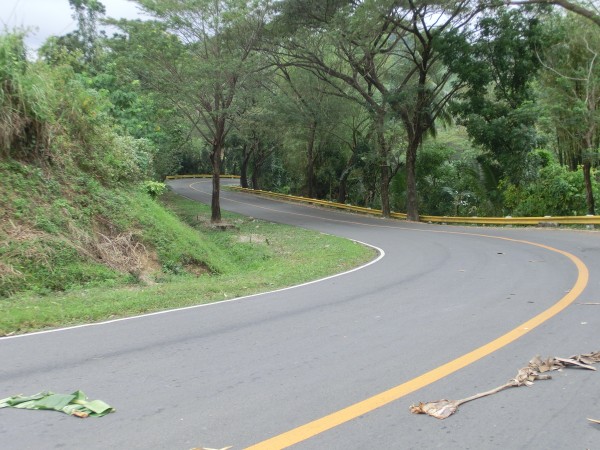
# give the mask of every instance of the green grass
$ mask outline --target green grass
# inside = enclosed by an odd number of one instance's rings
[[[130,201],[116,200],[105,207],[128,211],[128,216],[121,214],[122,226],[132,226],[137,228],[140,238],[156,256],[160,264],[150,280],[145,283],[132,279],[115,278],[98,282],[97,287],[83,288],[71,287],[62,292],[21,292],[0,300],[0,336],[69,325],[93,322],[179,307],[215,302],[301,283],[350,269],[371,260],[375,255],[373,250],[344,239],[296,228],[266,222],[226,213],[223,218],[235,227],[226,231],[216,230],[208,225],[209,212],[208,207],[169,193],[161,200],[172,212],[166,210],[146,196],[137,195]]]
[[[228,258],[218,246],[201,238],[196,231],[182,223],[177,217],[134,186],[105,187],[89,176],[62,176],[51,170],[44,170],[14,161],[0,162],[0,246],[0,299],[26,294],[49,294],[81,287],[111,287],[164,278],[162,272],[175,273],[185,266],[202,266],[214,273],[226,273],[230,265]],[[102,255],[102,250],[120,243],[146,250],[148,261],[134,268],[127,259],[131,249],[121,245],[121,253],[112,251]]]

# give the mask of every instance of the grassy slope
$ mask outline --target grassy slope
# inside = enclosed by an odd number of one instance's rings
[[[138,282],[145,277],[154,275],[153,265],[169,267],[179,264],[199,262],[206,265],[216,272],[225,271],[228,265],[227,256],[212,244],[202,240],[175,217],[154,202],[146,195],[132,188],[108,189],[89,177],[74,178],[55,174],[51,171],[12,161],[0,163],[0,176],[3,181],[0,190],[0,205],[2,212],[0,227],[0,298],[26,291],[41,294],[66,290],[79,286],[114,285]],[[136,245],[139,252],[149,261],[131,261]]]
[[[134,188],[109,189],[86,177],[74,178],[13,161],[0,162],[0,297],[0,336],[52,327],[96,321],[170,308],[211,302],[299,283],[348,269],[372,258],[372,251],[349,241],[321,234],[226,214],[225,218],[237,227],[228,231],[216,231],[207,226],[209,212],[206,206],[169,194],[163,200],[177,215]]]

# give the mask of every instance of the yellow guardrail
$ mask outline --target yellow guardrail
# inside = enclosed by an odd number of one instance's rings
[[[420,222],[445,223],[487,225],[521,225],[568,224],[591,225],[600,225],[600,216],[596,215],[578,216],[551,216],[529,217],[460,217],[420,215]],[[229,188],[239,191],[253,193],[291,201],[295,201],[362,213],[378,216],[382,216],[382,211],[380,210],[344,204],[335,202],[285,194],[276,193],[268,191],[249,189],[236,186],[229,186]],[[403,213],[392,212],[390,217],[400,219],[406,219],[407,215]]]
[[[249,189],[236,186],[228,186],[229,189],[233,189],[239,191],[253,193],[262,195],[291,201],[295,201],[345,210],[380,216],[382,215],[382,211],[375,209],[339,203],[326,200],[321,200],[307,197],[276,193],[268,191]],[[406,219],[406,214],[398,213],[393,213],[393,216],[397,218]]]
[[[168,176],[164,177],[168,180],[173,179],[178,179],[199,178],[212,178],[212,174],[195,174],[191,175],[176,175]],[[222,174],[220,178],[234,179],[238,179],[241,177],[238,175],[226,175]]]
[[[542,225],[546,224],[550,225],[557,224],[600,225],[600,216],[596,215],[576,216],[551,216],[529,217],[461,217],[420,215],[420,222],[443,223],[486,225]],[[260,190],[249,189],[236,186],[229,186],[229,188],[239,191],[252,193],[291,201],[295,201],[349,211],[378,216],[382,216],[381,210],[345,204],[324,200]],[[191,175],[181,175],[167,176],[166,179],[212,178],[212,174],[195,174]],[[404,213],[391,212],[391,217],[405,220],[408,216]],[[239,179],[240,175],[221,175],[221,178],[234,179]]]
[[[550,216],[528,217],[456,217],[432,216],[422,215],[419,219],[424,222],[443,223],[457,223],[466,224],[489,225],[533,225],[574,224],[587,225],[600,224],[600,216],[596,215],[580,216]]]

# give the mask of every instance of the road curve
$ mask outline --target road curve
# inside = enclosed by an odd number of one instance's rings
[[[409,414],[408,405],[418,401],[462,398],[504,383],[533,356],[566,356],[600,349],[599,306],[581,304],[600,302],[600,235],[596,232],[503,228],[444,227],[371,218],[224,191],[221,207],[259,218],[300,226],[365,242],[385,250],[384,259],[364,269],[294,289],[234,301],[98,325],[0,340],[0,397],[49,389],[60,393],[80,389],[115,406],[119,412],[100,419],[80,420],[54,413],[0,409],[0,449],[90,448],[187,449],[196,447],[279,448],[289,445],[302,449],[427,448],[596,448],[600,430],[585,417],[600,418],[600,373],[572,370],[556,373],[553,380],[536,382],[533,387],[514,389],[465,405],[447,421]],[[176,192],[199,201],[210,201],[208,181],[180,180],[169,183]]]

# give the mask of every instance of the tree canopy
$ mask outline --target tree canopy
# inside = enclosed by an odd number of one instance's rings
[[[597,166],[600,142],[599,49],[598,4],[584,0],[516,0],[507,2],[463,0],[325,0],[135,0],[150,18],[146,20],[117,20],[106,18],[104,5],[99,0],[68,0],[78,27],[75,32],[50,38],[41,49],[37,64],[89,88],[110,125],[122,135],[147,142],[153,157],[145,163],[155,179],[178,173],[210,172],[213,176],[212,221],[220,221],[220,173],[239,173],[243,187],[263,188],[381,208],[385,217],[396,211],[405,211],[411,221],[423,214],[508,214],[533,212],[534,197],[547,208],[546,215],[566,210],[538,193],[550,176],[559,177],[570,213],[594,213],[598,184]],[[44,103],[30,99],[10,103],[31,78],[13,78],[30,65],[24,56],[16,63],[10,59],[4,66],[4,104],[27,115],[27,122],[10,121],[14,134],[5,134],[4,157],[25,154],[31,145],[44,149],[52,143],[52,129],[44,119]],[[109,37],[100,25],[108,23],[119,30]],[[17,52],[24,52],[19,40],[7,33]]]

